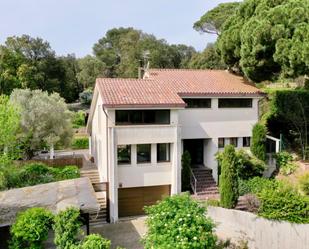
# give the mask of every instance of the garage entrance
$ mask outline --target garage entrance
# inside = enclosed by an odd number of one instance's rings
[[[143,211],[144,206],[149,206],[155,204],[159,200],[167,196],[170,196],[170,192],[171,186],[169,185],[163,185],[161,186],[142,187],[130,188],[122,188],[118,189],[118,207],[119,217],[123,217],[140,215],[144,214],[144,209]]]

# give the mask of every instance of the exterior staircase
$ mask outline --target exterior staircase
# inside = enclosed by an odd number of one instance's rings
[[[219,199],[219,191],[217,185],[212,176],[212,170],[205,167],[200,167],[198,168],[194,168],[192,169],[191,178],[190,183],[191,181],[191,186],[194,193],[192,197],[198,200],[217,199]]]
[[[96,225],[103,224],[107,222],[107,201],[106,194],[107,194],[106,190],[104,186],[104,183],[100,182],[100,179],[99,174],[97,169],[88,169],[84,170],[81,170],[81,177],[88,177],[90,180],[95,191],[96,197],[100,205],[100,209],[99,212],[95,213],[90,213],[89,215],[90,221],[90,225]]]

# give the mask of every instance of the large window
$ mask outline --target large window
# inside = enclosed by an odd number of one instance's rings
[[[133,124],[137,125],[142,124],[170,124],[170,110],[116,110],[116,125],[129,125]]]
[[[220,148],[224,148],[225,146],[225,138],[218,138],[218,147]]]
[[[162,144],[157,144],[157,162],[169,162],[170,160],[170,144],[166,143]]]
[[[151,144],[138,144],[137,147],[137,163],[150,163],[151,161]]]
[[[117,150],[117,158],[118,164],[131,164],[131,145],[118,145]]]
[[[219,103],[218,107],[221,108],[251,108],[252,106],[252,99],[248,98],[225,98],[223,99],[219,99]]]
[[[211,99],[195,98],[186,98],[184,99],[183,99],[187,105],[186,108],[211,108]]]
[[[243,137],[243,147],[250,147],[251,143],[251,138],[249,137]]]

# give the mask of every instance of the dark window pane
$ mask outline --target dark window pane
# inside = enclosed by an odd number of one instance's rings
[[[154,124],[155,122],[155,111],[153,110],[145,110],[147,111],[143,111],[144,117],[144,123],[149,124]]]
[[[146,163],[151,162],[151,144],[138,144],[137,147],[137,163]]]
[[[118,164],[131,164],[131,146],[129,145],[118,145],[117,150],[117,156]]]
[[[250,147],[251,143],[251,138],[249,137],[243,137],[243,147]]]
[[[193,98],[191,99],[183,99],[187,105],[186,108],[211,108],[211,99],[203,99]]]
[[[139,124],[143,123],[143,117],[142,115],[143,113],[139,111],[130,111],[129,114],[130,119],[130,123],[135,124]]]
[[[155,112],[155,123],[158,124],[170,124],[170,111],[168,110],[158,110],[156,111]]]
[[[218,147],[220,148],[224,148],[225,146],[225,138],[218,138]]]
[[[236,137],[232,137],[234,138],[230,138],[230,144],[234,146],[235,147],[239,146],[238,145],[238,138]]]
[[[234,98],[228,99],[228,98],[226,99],[219,99],[219,108],[251,108],[252,106],[252,99],[244,98]]]
[[[166,143],[164,144],[157,144],[157,161],[160,162],[165,162],[170,161],[170,144]]]
[[[142,124],[170,124],[170,110],[116,110],[116,125],[128,125],[133,124],[137,125]]]
[[[129,123],[129,111],[123,110],[120,110],[116,111],[116,123],[120,123],[127,124]]]

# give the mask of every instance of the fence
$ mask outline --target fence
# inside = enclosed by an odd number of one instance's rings
[[[309,224],[293,224],[286,222],[273,221],[258,217],[254,214],[247,212],[237,210],[233,210],[216,207],[208,207],[208,215],[214,220],[217,225],[217,234],[222,238],[226,239],[230,238],[235,242],[242,240],[247,240],[250,249],[263,249],[267,248],[272,249],[309,249]]]
[[[19,162],[23,164],[26,163],[30,163],[41,162],[48,165],[48,166],[57,167],[61,167],[69,165],[75,165],[79,167],[80,169],[83,165],[83,158],[81,157],[62,157],[64,158],[46,159],[38,159],[22,161]]]

